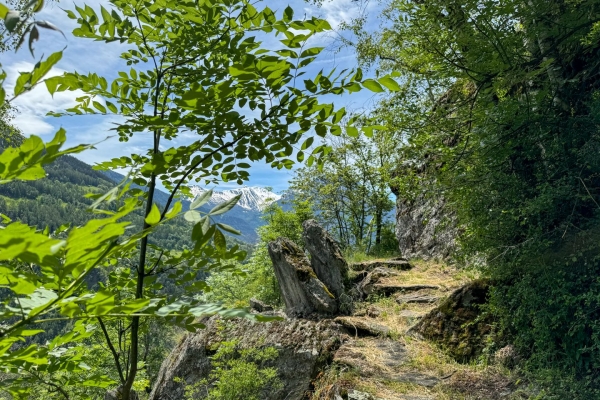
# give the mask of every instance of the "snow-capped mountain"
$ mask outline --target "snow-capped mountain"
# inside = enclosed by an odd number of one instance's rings
[[[266,206],[274,202],[282,202],[284,199],[279,195],[261,187],[251,187],[243,186],[233,189],[220,191],[214,190],[210,200],[199,209],[200,211],[207,212],[213,207],[238,195],[241,195],[240,199],[236,205],[230,211],[212,218],[216,222],[224,223],[233,227],[239,230],[242,234],[238,238],[249,243],[254,243],[258,240],[257,228],[267,223],[263,218],[263,212]],[[196,186],[190,188],[194,199],[199,195],[207,190]]]
[[[236,206],[245,210],[256,211],[261,211],[268,205],[281,199],[281,196],[261,187],[250,187],[244,186],[239,188],[221,191],[214,191],[208,204],[215,205],[231,199],[238,195],[242,195]],[[195,186],[191,188],[194,198],[206,191],[206,189]]]

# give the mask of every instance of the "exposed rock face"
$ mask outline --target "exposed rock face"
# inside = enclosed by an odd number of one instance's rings
[[[312,381],[326,362],[332,358],[339,345],[343,333],[338,325],[329,320],[316,321],[304,320],[296,320],[275,321],[267,323],[254,323],[248,320],[237,319],[233,320],[223,320],[217,316],[206,320],[206,328],[196,333],[187,335],[163,363],[149,400],[184,400],[185,385],[191,385],[208,376],[211,369],[210,357],[216,350],[221,341],[237,341],[242,348],[261,347],[275,347],[278,351],[278,356],[271,365],[276,368],[283,386],[280,390],[265,393],[260,399],[269,400],[302,400],[309,389]]]
[[[336,241],[314,220],[308,220],[303,223],[303,236],[306,248],[311,256],[311,265],[317,276],[327,287],[332,294],[338,299],[343,293],[344,289],[343,281],[348,271],[348,266]]]
[[[403,294],[396,296],[395,300],[400,304],[431,304],[437,302],[440,298],[439,296],[433,295],[426,293],[418,292],[414,293]]]
[[[361,297],[364,298],[372,294],[387,295],[399,292],[412,292],[426,289],[433,290],[439,289],[439,287],[434,285],[420,284],[405,285],[398,282],[392,278],[401,274],[398,271],[383,267],[378,267],[367,273],[363,280],[356,285],[356,289]]]
[[[489,288],[488,283],[483,280],[476,280],[454,291],[441,305],[430,311],[427,315],[407,332],[438,343],[443,347],[455,358],[459,361],[466,361],[480,354],[485,344],[484,336],[490,333],[491,321],[483,319],[476,320],[481,315],[480,306],[486,302]]]
[[[287,238],[280,238],[268,244],[268,251],[273,264],[275,273],[286,308],[286,314],[291,317],[306,316],[313,313],[332,314],[337,313],[338,307],[335,297],[319,279],[311,267],[308,260],[300,248]]]
[[[373,293],[373,286],[381,281],[385,278],[400,275],[397,271],[382,267],[378,267],[369,272],[357,285],[357,289],[361,297],[365,297]]]
[[[399,243],[399,249],[403,257],[428,259],[435,258],[445,259],[449,257],[456,246],[455,241],[457,234],[456,221],[453,213],[449,212],[443,199],[432,199],[420,194],[415,200],[409,200],[398,198],[396,210],[396,233]]]

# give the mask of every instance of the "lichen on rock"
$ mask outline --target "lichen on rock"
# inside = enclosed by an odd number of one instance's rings
[[[443,302],[427,314],[414,326],[407,332],[415,336],[424,338],[437,343],[458,361],[465,362],[480,354],[486,343],[485,336],[491,333],[491,321],[482,315],[481,306],[486,303],[488,294],[489,286],[488,282],[484,280],[477,280],[469,283],[456,290]]]

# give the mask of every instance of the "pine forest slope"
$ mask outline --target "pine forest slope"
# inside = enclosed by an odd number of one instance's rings
[[[70,156],[63,156],[50,165],[46,167],[47,177],[40,180],[24,182],[15,181],[0,186],[0,212],[14,220],[18,220],[41,229],[48,227],[51,231],[56,229],[67,222],[75,226],[83,224],[92,217],[88,210],[93,201],[84,196],[89,193],[105,193],[124,177],[115,173],[108,174],[95,170],[89,165]],[[170,249],[181,249],[191,244],[190,239],[191,224],[181,218],[161,227],[153,237],[154,243]],[[132,215],[132,223],[137,226],[142,223],[142,213],[138,211]],[[157,198],[159,204],[164,203],[167,197],[166,193],[161,192]],[[231,238],[230,243],[241,243],[239,239]],[[184,209],[189,208],[189,202],[185,201]]]

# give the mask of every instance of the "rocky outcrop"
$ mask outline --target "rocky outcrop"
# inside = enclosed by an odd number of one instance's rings
[[[344,279],[347,275],[348,269],[347,263],[343,256],[340,248],[336,241],[314,220],[308,220],[303,223],[303,237],[305,246],[310,255],[310,260],[311,266],[317,276],[326,286],[333,295],[338,298],[344,293]]]
[[[467,361],[480,354],[486,342],[484,337],[489,334],[491,329],[491,321],[487,318],[481,318],[481,307],[487,300],[489,285],[485,280],[476,280],[465,285],[454,292],[441,304],[426,315],[414,326],[407,332],[415,336],[424,338],[437,343],[446,350],[458,361]]]
[[[317,276],[303,252],[295,243],[286,238],[280,238],[268,244],[268,251],[273,264],[275,273],[286,308],[286,314],[290,317],[303,317],[314,313],[327,314],[337,313],[338,305],[334,296]]]
[[[395,297],[396,302],[400,304],[429,304],[436,303],[440,298],[440,296],[430,294],[420,291],[406,294],[401,294]]]
[[[356,289],[358,292],[360,297],[365,298],[369,295],[373,293],[373,286],[387,278],[394,277],[400,274],[396,271],[388,268],[378,267],[367,273],[365,277],[357,284]]]
[[[383,295],[387,296],[399,292],[403,293],[424,290],[438,290],[439,286],[424,284],[412,284],[408,285],[399,283],[394,278],[401,274],[398,271],[383,267],[378,267],[367,273],[365,277],[356,286],[356,290],[361,298],[365,298],[370,295]]]
[[[211,357],[222,341],[236,341],[241,348],[254,348],[275,347],[279,353],[271,365],[276,368],[283,387],[275,391],[264,393],[260,398],[266,400],[301,400],[309,390],[311,383],[325,363],[331,360],[340,343],[343,333],[339,325],[330,320],[313,321],[297,319],[264,323],[255,323],[245,319],[224,320],[218,317],[212,317],[204,322],[207,328],[186,336],[163,363],[149,400],[183,400],[186,385],[191,385],[209,376],[211,369]]]
[[[449,211],[444,198],[433,198],[423,195],[419,195],[415,199],[409,200],[398,197],[396,208],[396,234],[399,244],[399,249],[403,257],[429,259],[433,258],[446,259],[450,257],[456,246],[456,240],[457,235],[456,220],[453,213]]]

